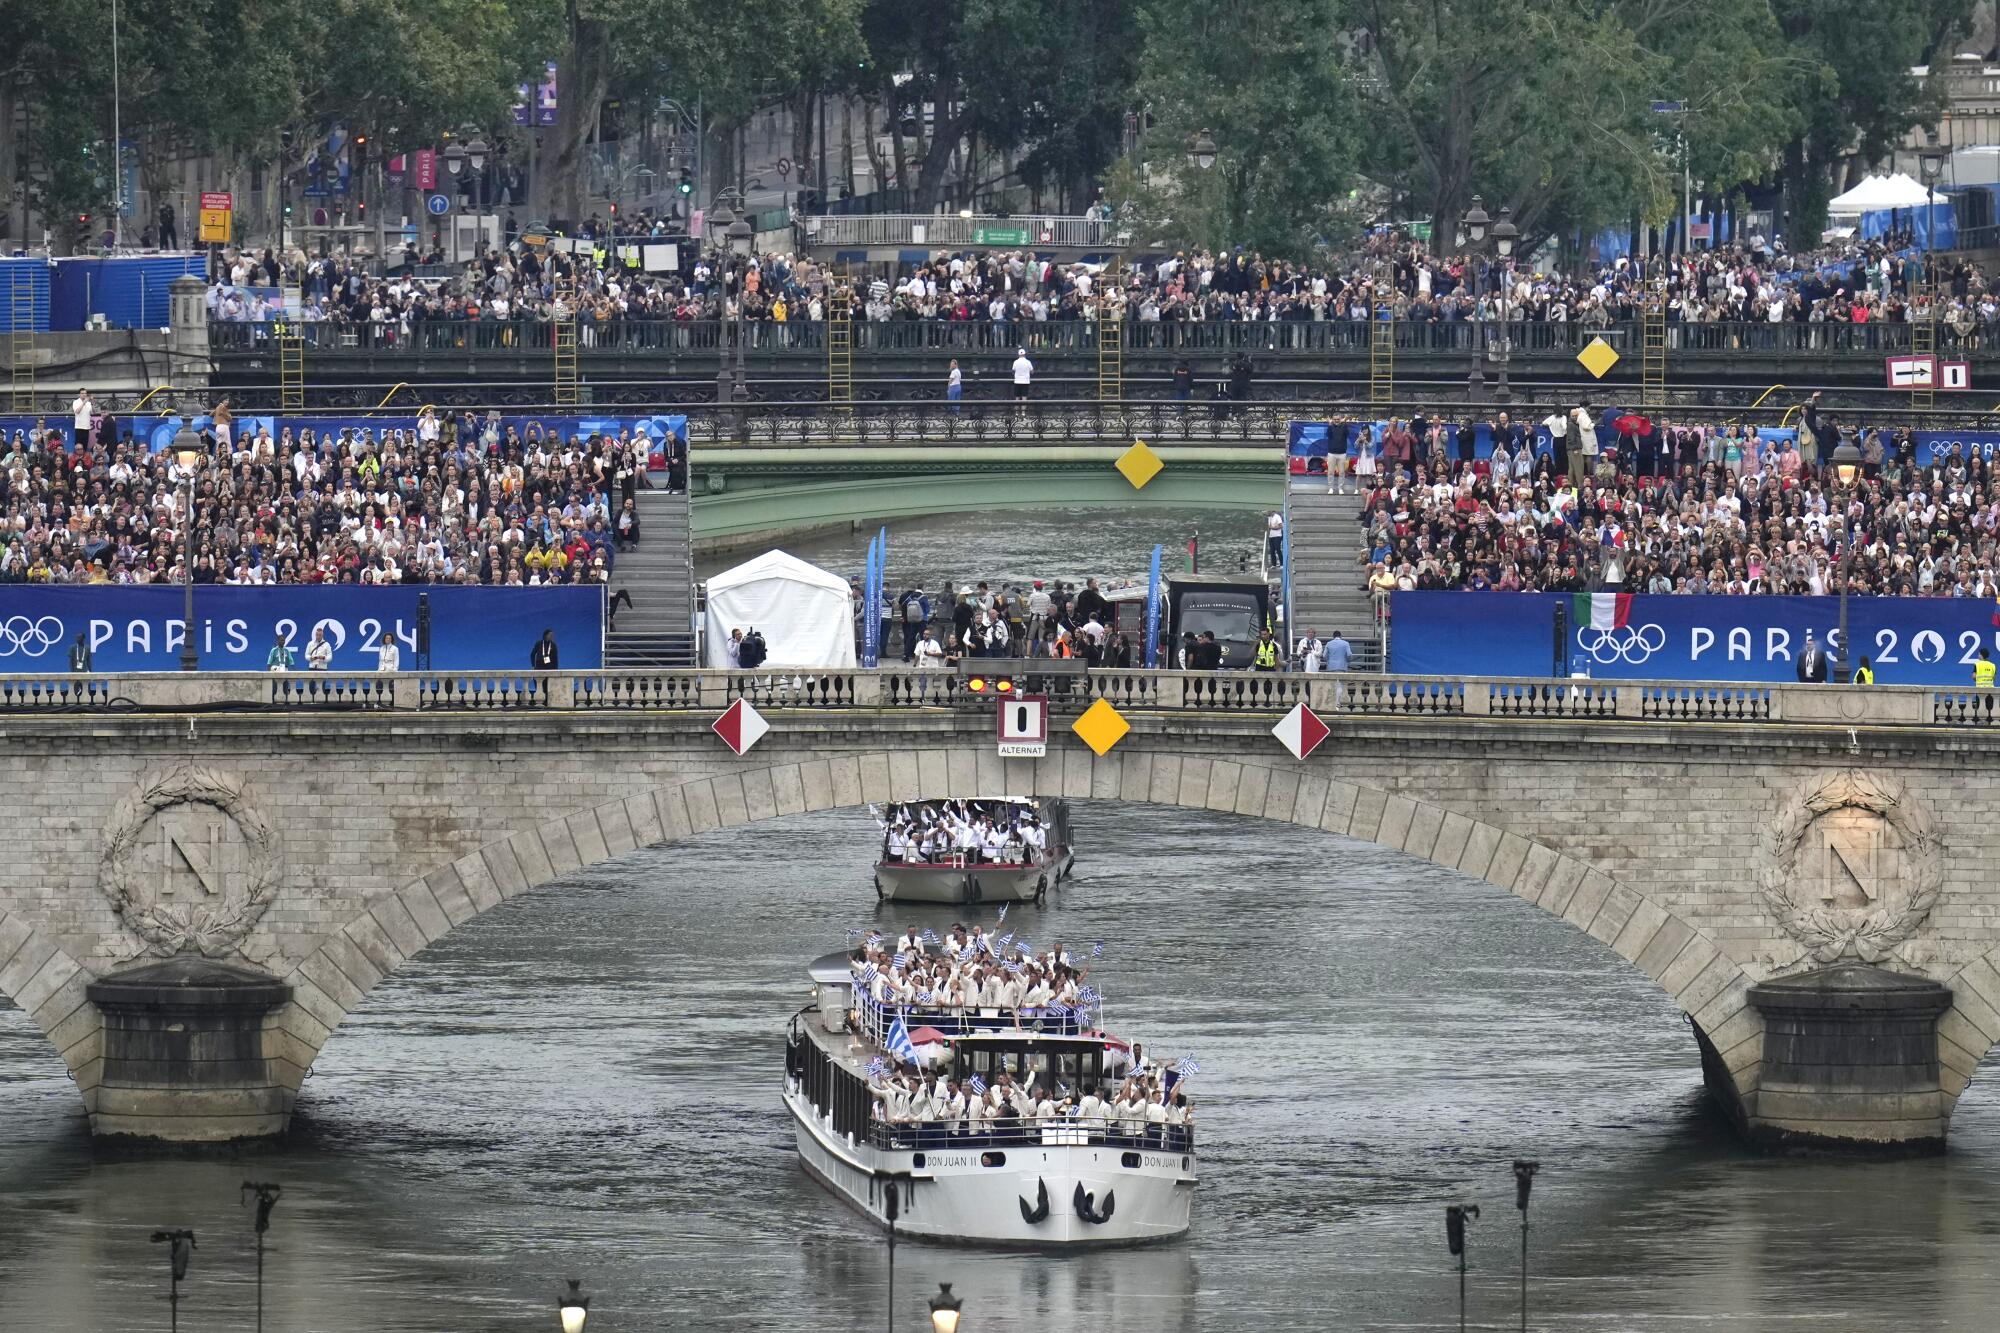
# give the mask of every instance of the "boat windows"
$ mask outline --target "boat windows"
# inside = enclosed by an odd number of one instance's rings
[[[1122,1166],[1126,1168],[1139,1168],[1141,1164],[1141,1155],[1137,1152],[1127,1151],[1122,1154],[1121,1161]]]
[[[1005,1167],[1007,1160],[1006,1153],[998,1151],[989,1151],[981,1154],[980,1160],[982,1167],[993,1168]]]
[[[922,1152],[917,1152],[913,1154],[912,1163],[912,1168],[918,1170],[925,1169],[927,1162],[927,1155]]]

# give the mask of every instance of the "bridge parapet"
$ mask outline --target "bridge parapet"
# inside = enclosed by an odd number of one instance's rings
[[[1813,726],[2000,727],[1995,691],[1967,687],[1877,686],[1334,673],[1201,672],[1107,669],[1017,678],[1021,692],[1046,695],[1057,712],[1078,711],[1101,699],[1126,712],[1282,714],[1301,703],[1324,715],[1526,718],[1609,723],[1763,723]],[[994,695],[972,692],[960,676],[938,670],[781,668],[772,670],[642,669],[537,672],[0,674],[0,712],[143,712],[346,709],[411,712],[525,710],[722,710],[739,697],[762,709],[914,714],[993,707]]]

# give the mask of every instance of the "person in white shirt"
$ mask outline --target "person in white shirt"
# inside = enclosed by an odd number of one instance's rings
[[[1307,632],[1297,643],[1295,655],[1301,662],[1306,673],[1317,673],[1321,671],[1323,663],[1324,645],[1313,629],[1308,628]]]
[[[333,647],[326,637],[324,626],[315,628],[312,639],[306,648],[305,657],[308,670],[324,671],[329,669],[333,653]]]
[[[95,404],[89,389],[85,388],[80,390],[72,405],[72,411],[74,431],[73,446],[80,449],[86,445],[93,422]]]
[[[378,651],[378,672],[391,673],[400,670],[400,652],[398,644],[393,632],[384,631]]]
[[[1028,397],[1034,367],[1024,348],[1017,350],[1017,355],[1012,364],[1012,374],[1014,390],[1014,397],[1018,400],[1024,400]]]

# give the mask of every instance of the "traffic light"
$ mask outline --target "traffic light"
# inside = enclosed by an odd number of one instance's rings
[[[368,135],[364,132],[357,132],[353,137],[353,144],[356,149],[363,148],[368,144]]]
[[[283,213],[286,218],[290,218],[293,214],[293,205],[288,199],[283,206]]]
[[[366,219],[368,204],[364,199],[357,201],[358,220],[365,223]]]
[[[609,214],[613,217],[617,216],[619,210],[617,202],[611,202],[609,205]]]
[[[691,170],[687,167],[679,168],[678,191],[683,196],[690,195],[693,190],[693,184]]]

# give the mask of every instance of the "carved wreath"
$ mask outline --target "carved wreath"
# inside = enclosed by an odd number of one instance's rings
[[[104,890],[127,927],[145,943],[140,952],[166,956],[193,951],[208,957],[222,957],[235,952],[275,896],[280,878],[280,857],[275,834],[263,816],[247,801],[243,777],[197,764],[180,763],[126,795],[112,815],[101,865]],[[210,902],[168,904],[142,902],[132,861],[149,820],[160,811],[184,804],[205,804],[219,809],[233,821],[245,840],[245,895],[223,895]]]
[[[1786,931],[1806,947],[1812,960],[1826,964],[1846,956],[1877,964],[1917,929],[1934,905],[1943,885],[1941,847],[1928,812],[1894,779],[1850,770],[1798,791],[1765,830],[1764,895]],[[1818,903],[1803,904],[1794,897],[1794,878],[1805,835],[1820,815],[1846,808],[1867,810],[1885,818],[1899,834],[1907,899],[1900,909],[1887,906],[1860,915],[1853,909],[1830,909]]]

